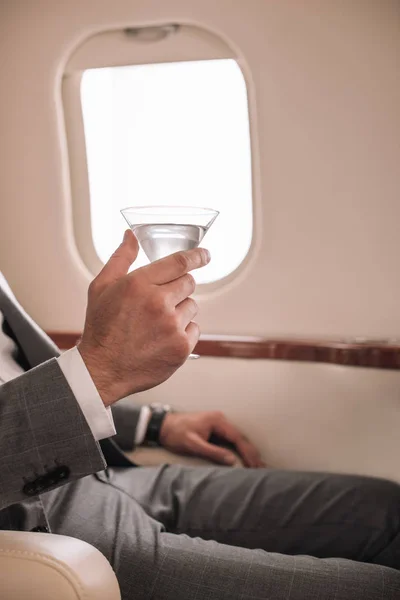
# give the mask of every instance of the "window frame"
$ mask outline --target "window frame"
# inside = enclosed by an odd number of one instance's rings
[[[244,60],[239,58],[229,45],[220,37],[205,29],[191,26],[180,26],[179,31],[194,30],[197,41],[204,36],[209,48],[200,42],[198,52],[191,50],[191,57],[185,56],[184,52],[180,52],[180,58],[171,61],[170,57],[178,50],[174,47],[171,53],[164,53],[158,41],[156,45],[158,58],[146,59],[143,53],[128,52],[129,56],[118,60],[118,51],[109,55],[106,61],[102,55],[99,61],[93,60],[92,55],[96,52],[97,43],[93,44],[90,52],[86,51],[86,45],[93,42],[93,38],[122,32],[106,32],[92,36],[82,43],[66,64],[61,82],[61,92],[70,181],[70,212],[77,251],[86,267],[94,277],[104,266],[95,249],[92,232],[91,207],[85,135],[81,99],[81,81],[85,70],[99,67],[136,65],[169,62],[184,62],[227,58],[235,60],[243,75],[246,88],[248,111],[250,142],[251,188],[252,212],[252,233],[249,249],[241,262],[233,271],[213,282],[197,284],[196,293],[206,294],[215,291],[226,285],[237,281],[256,254],[260,233],[258,224],[262,221],[257,216],[261,208],[257,191],[255,173],[256,155],[254,90],[252,88],[249,71]],[[215,46],[209,43],[216,40]],[[112,47],[108,41],[108,50]],[[88,59],[91,64],[85,64]],[[159,58],[164,55],[164,60]]]

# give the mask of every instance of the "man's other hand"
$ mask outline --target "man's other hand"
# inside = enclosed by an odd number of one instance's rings
[[[210,436],[214,434],[232,444],[236,447],[237,452],[247,467],[265,467],[258,451],[255,447],[221,412],[214,411],[212,412],[180,413],[168,413],[163,422],[160,433],[160,442],[162,446],[169,450],[177,453],[193,455],[207,459],[220,464],[233,465],[236,460],[235,454],[227,449],[209,442]]]
[[[125,396],[156,386],[169,378],[185,361],[196,345],[199,335],[198,325],[193,321],[198,311],[195,301],[189,297],[195,290],[195,282],[189,271],[206,265],[210,259],[208,251],[199,248],[173,254],[127,274],[138,253],[138,241],[131,231],[127,229],[122,243],[89,287],[87,312],[83,335],[78,348],[105,405],[109,406]]]

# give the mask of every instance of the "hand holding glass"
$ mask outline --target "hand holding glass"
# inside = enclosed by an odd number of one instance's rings
[[[129,207],[121,210],[122,215],[137,238],[148,259],[152,262],[176,252],[190,250],[198,246],[220,212],[212,209],[196,207],[164,206],[143,206],[141,207]],[[198,358],[198,355],[191,354],[188,358]]]

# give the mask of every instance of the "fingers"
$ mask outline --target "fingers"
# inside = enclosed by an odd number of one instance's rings
[[[121,244],[106,263],[96,279],[96,283],[107,284],[112,282],[127,274],[129,268],[136,258],[139,250],[138,242],[131,230],[126,230]]]
[[[152,283],[160,285],[168,283],[181,277],[190,271],[207,265],[210,260],[210,255],[208,251],[202,248],[197,248],[190,250],[173,254],[154,262],[142,268]]]
[[[186,274],[181,277],[164,285],[159,288],[165,296],[167,301],[171,308],[176,310],[176,316],[183,329],[185,329],[198,313],[198,307],[196,303],[192,298],[187,298],[194,292],[196,284],[193,277],[189,274]]]
[[[200,435],[192,431],[188,436],[188,440],[187,445],[190,452],[196,455],[210,460],[219,464],[232,465],[236,462],[236,458],[234,454],[228,450],[205,441]]]
[[[235,444],[236,448],[244,463],[248,467],[259,468],[265,466],[257,449],[239,430],[222,415],[213,425],[213,431],[227,440]]]
[[[196,285],[194,278],[191,274],[188,273],[170,282],[163,285],[162,289],[169,299],[171,306],[176,306],[188,297],[194,293]]]
[[[190,347],[189,355],[194,350],[198,342],[200,334],[200,330],[198,324],[192,321],[189,324],[186,328],[186,333],[189,344],[189,349]]]
[[[262,460],[258,450],[256,448],[250,441],[243,437],[237,442],[236,447],[246,466],[253,468],[262,468],[266,466]]]
[[[191,298],[187,298],[176,307],[176,314],[177,318],[183,329],[186,329],[188,325],[194,318],[198,312],[198,307],[195,301]]]

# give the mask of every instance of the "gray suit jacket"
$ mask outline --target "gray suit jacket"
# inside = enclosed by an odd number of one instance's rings
[[[107,464],[114,466],[133,466],[120,449],[133,449],[133,442],[140,409],[130,403],[120,403],[113,408],[113,414],[118,434],[114,438],[96,442],[75,398],[56,360],[59,352],[56,346],[27,314],[15,299],[4,277],[0,274],[0,310],[4,316],[3,330],[17,343],[18,353],[13,357],[25,368],[26,373],[0,387],[0,529],[31,530],[45,530],[49,528],[40,498],[40,494],[81,477],[103,470]]]

